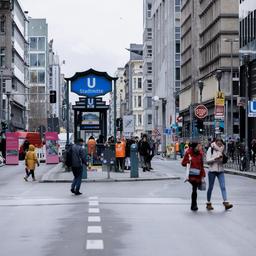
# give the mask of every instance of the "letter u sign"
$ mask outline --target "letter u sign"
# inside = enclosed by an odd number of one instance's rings
[[[95,87],[96,85],[96,78],[87,78],[87,84],[88,88],[92,88],[91,89]]]
[[[256,113],[256,101],[251,101],[250,104],[250,112]]]

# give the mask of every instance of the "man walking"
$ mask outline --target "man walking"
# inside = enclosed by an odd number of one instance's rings
[[[71,185],[71,192],[75,194],[75,195],[79,195],[83,194],[79,191],[81,185],[83,168],[83,164],[86,164],[86,158],[85,151],[82,147],[84,142],[83,139],[78,139],[77,143],[71,146],[71,150],[70,150],[69,154],[72,154],[72,163],[71,167],[74,177],[74,178]]]

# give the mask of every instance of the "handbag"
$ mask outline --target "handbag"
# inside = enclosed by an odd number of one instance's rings
[[[224,152],[223,154],[223,158],[222,163],[225,164],[228,162],[228,157]]]
[[[189,176],[199,176],[201,171],[201,170],[194,168],[190,168],[189,172]]]
[[[204,179],[202,179],[200,185],[198,186],[198,190],[203,191],[207,190],[206,189],[206,183]]]

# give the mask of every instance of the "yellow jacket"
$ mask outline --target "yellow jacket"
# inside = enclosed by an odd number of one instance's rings
[[[25,164],[29,170],[35,170],[36,165],[38,161],[35,150],[35,147],[31,144],[30,146],[29,144],[29,149],[27,153],[26,152],[25,160]]]

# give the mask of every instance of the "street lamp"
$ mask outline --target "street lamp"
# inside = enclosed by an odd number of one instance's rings
[[[217,79],[218,83],[218,91],[220,91],[220,82],[222,75],[222,71],[221,70],[217,70],[215,74],[215,78]]]
[[[202,80],[199,80],[198,83],[198,85],[200,93],[200,103],[202,103],[202,93],[204,84]]]
[[[249,70],[250,56],[249,54],[245,54],[243,57],[243,61],[245,66],[245,148],[246,166],[246,171],[249,170],[249,155],[248,138],[248,105],[249,97],[248,93],[249,79]]]
[[[234,42],[238,42],[239,41],[236,37],[235,39],[229,38],[225,38],[224,40],[225,42],[229,42],[230,43],[231,51],[231,69],[230,82],[230,86],[231,90],[230,88],[231,98],[231,112],[230,110],[231,114],[231,138],[233,138],[233,44]]]

